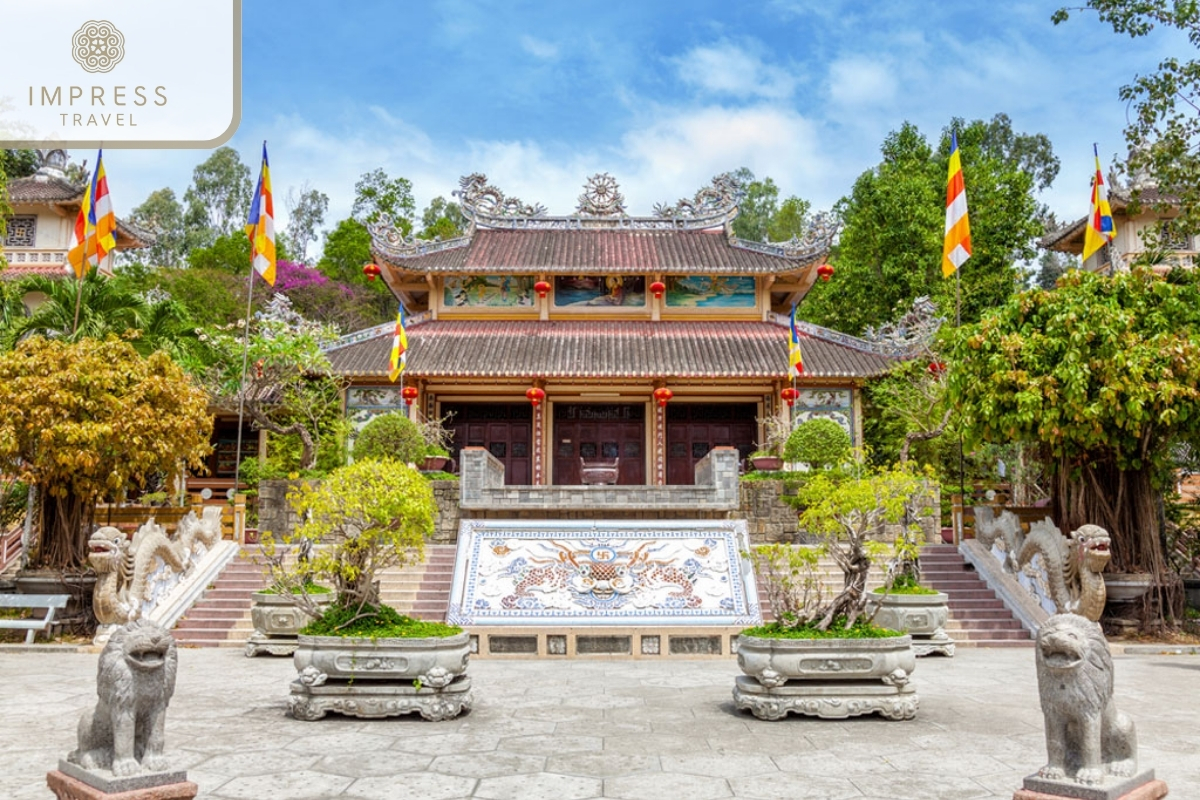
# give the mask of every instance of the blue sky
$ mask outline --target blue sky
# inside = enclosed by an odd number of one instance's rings
[[[632,213],[649,213],[654,203],[691,195],[717,173],[744,166],[824,209],[848,192],[858,174],[878,163],[880,143],[907,120],[933,140],[954,116],[973,119],[1008,113],[1017,131],[1046,133],[1063,163],[1059,177],[1042,198],[1064,220],[1086,213],[1094,141],[1106,166],[1125,149],[1122,133],[1127,113],[1117,88],[1170,55],[1194,55],[1185,38],[1172,31],[1130,41],[1084,12],[1056,27],[1049,20],[1059,2],[857,2],[660,0],[550,3],[477,0],[412,1],[244,0],[243,122],[231,143],[256,170],[261,139],[268,139],[276,198],[307,183],[331,196],[329,224],[348,215],[357,176],[376,167],[412,180],[419,210],[435,195],[449,196],[461,175],[482,171],[505,193],[547,205],[551,213],[571,213],[587,176],[604,170],[618,179]],[[170,185],[181,196],[206,151],[108,151],[106,165],[119,213],[126,213],[157,188]]]

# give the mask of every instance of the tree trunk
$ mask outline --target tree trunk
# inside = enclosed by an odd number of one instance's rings
[[[39,492],[39,535],[36,555],[31,562],[32,567],[79,571],[87,568],[88,543],[94,515],[94,503],[86,502],[77,496],[55,497],[43,488]]]

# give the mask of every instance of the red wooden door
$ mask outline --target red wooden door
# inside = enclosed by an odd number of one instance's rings
[[[511,404],[499,403],[444,403],[441,408],[442,415],[453,414],[445,426],[454,433],[450,453],[457,462],[462,447],[484,447],[505,465],[505,484],[510,485],[528,485],[532,483],[532,409],[528,403]]]
[[[644,444],[645,436],[645,407],[641,404],[616,404],[612,405],[556,403],[554,408],[553,439],[553,483],[557,485],[576,485],[580,483],[580,458],[608,460],[620,458],[618,485],[644,485],[646,481]]]
[[[757,405],[748,403],[692,404],[675,402],[668,405],[666,412],[666,478],[669,485],[694,485],[694,467],[713,447],[730,446],[737,448],[742,459],[753,452],[757,428],[756,417]]]

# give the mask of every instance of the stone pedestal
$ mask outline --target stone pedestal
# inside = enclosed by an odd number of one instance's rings
[[[113,776],[111,772],[90,770],[60,759],[59,769],[47,773],[47,785],[59,800],[191,800],[198,795],[198,785],[187,780],[185,771],[145,773],[122,778]]]
[[[791,713],[829,719],[840,719],[876,713],[893,720],[914,719],[919,705],[919,699],[914,686],[910,683],[900,686],[868,681],[844,681],[824,683],[789,682],[779,687],[769,689],[750,676],[737,676],[733,694],[736,708],[750,710],[758,719],[777,720]]]
[[[1087,786],[1071,781],[1048,780],[1034,775],[1024,779],[1024,787],[1014,793],[1013,800],[1118,800],[1158,800],[1168,795],[1168,788],[1164,781],[1154,779],[1154,770],[1147,770],[1131,778],[1106,778],[1101,785]]]
[[[426,720],[437,721],[452,718],[471,708],[472,700],[470,676],[460,675],[445,687],[440,688],[366,680],[353,682],[343,681],[326,682],[320,685],[307,685],[298,680],[292,683],[289,710],[294,719],[309,721],[321,719],[330,711],[360,718],[374,719],[417,713]]]

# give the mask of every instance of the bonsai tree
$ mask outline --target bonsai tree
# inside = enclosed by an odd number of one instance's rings
[[[850,454],[852,443],[849,435],[841,425],[831,419],[818,417],[806,421],[796,426],[787,439],[783,454],[786,461],[807,463],[812,469],[819,470],[827,469],[845,461]]]
[[[361,430],[355,440],[352,453],[355,461],[370,460],[394,460],[403,463],[420,462],[426,454],[426,443],[419,428],[402,411],[393,411],[373,418]]]
[[[417,425],[421,437],[425,444],[424,455],[428,457],[441,457],[448,458],[450,454],[449,448],[453,440],[453,432],[445,427],[445,423],[453,416],[453,411],[442,417],[429,417]]]
[[[887,553],[887,544],[871,538],[883,532],[883,525],[903,522],[908,501],[921,487],[920,481],[908,470],[879,470],[838,480],[819,472],[800,489],[800,500],[807,506],[800,519],[800,526],[822,538],[819,548],[795,548],[779,544],[757,547],[752,554],[758,576],[763,580],[778,621],[765,629],[766,635],[875,635],[864,616],[867,604],[866,584],[872,564]],[[815,572],[818,556],[823,553],[831,557],[844,576],[842,589],[828,599]],[[860,621],[868,623],[865,631]]]
[[[380,602],[378,576],[381,571],[422,561],[424,538],[432,532],[436,506],[429,483],[414,469],[392,459],[366,459],[333,471],[320,484],[299,486],[288,498],[301,523],[284,541],[290,543],[317,542],[310,553],[285,570],[275,570],[276,589],[295,595],[295,602],[331,635],[350,635],[403,622],[403,618]],[[303,586],[318,579],[331,583],[336,595],[332,607],[323,613]]]
[[[756,443],[757,450],[751,454],[750,458],[769,457],[776,457],[780,456],[791,431],[789,419],[780,416],[770,415],[756,419],[763,432],[763,441]]]
[[[1060,278],[1054,291],[1034,290],[1019,293],[976,325],[964,326],[955,342],[949,381],[950,399],[958,408],[969,443],[1024,442],[1036,446],[1052,475],[1051,508],[1056,525],[1066,532],[1089,522],[1104,527],[1112,537],[1111,571],[1152,573],[1161,581],[1168,580],[1160,527],[1160,495],[1172,479],[1169,454],[1174,441],[1195,441],[1200,432],[1200,296],[1195,275],[1179,269],[1159,278],[1150,269],[1138,268],[1106,277],[1073,269]]]
[[[36,488],[39,503],[34,513],[40,538],[30,563],[35,567],[77,571],[85,566],[96,500],[116,495],[158,473],[173,475],[185,467],[202,468],[212,429],[205,393],[162,351],[143,358],[130,343],[114,337],[67,342],[34,336],[21,342],[12,352],[0,354],[0,474],[18,477]]]

